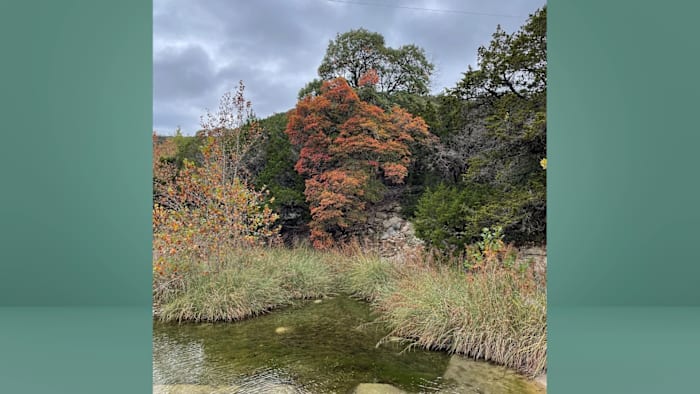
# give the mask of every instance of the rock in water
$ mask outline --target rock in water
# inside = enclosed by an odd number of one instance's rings
[[[291,329],[288,327],[278,327],[275,329],[275,333],[277,334],[281,334],[289,332]]]
[[[153,394],[234,394],[239,392],[237,386],[215,386],[201,385],[179,384],[172,385],[153,385]]]
[[[542,394],[546,393],[545,388],[510,369],[503,367],[497,367],[482,361],[477,361],[457,355],[453,355],[443,376],[446,382],[457,392],[467,394]]]
[[[364,383],[358,385],[353,394],[406,394],[406,392],[388,384]]]

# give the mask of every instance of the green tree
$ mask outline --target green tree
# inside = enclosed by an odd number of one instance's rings
[[[432,160],[450,180],[451,174],[462,173],[461,179],[455,179],[454,187],[478,190],[478,198],[453,192],[429,190],[419,204],[415,217],[422,234],[432,241],[454,243],[474,241],[483,227],[503,226],[506,241],[520,243],[544,242],[546,226],[546,174],[540,163],[546,156],[546,7],[536,11],[518,31],[509,34],[498,27],[489,45],[478,48],[477,69],[469,67],[462,80],[444,96],[439,98],[438,117],[442,130],[434,132],[441,136],[441,147]],[[456,198],[462,211],[438,204],[440,198]],[[441,230],[451,236],[437,235]]]
[[[385,48],[384,55],[385,61],[382,68],[379,69],[380,81],[379,85],[381,90],[388,93],[401,92],[411,93],[421,95],[427,95],[429,91],[430,78],[434,68],[433,64],[428,61],[424,50],[412,44],[402,46],[397,49]]]
[[[286,235],[302,231],[310,219],[309,207],[304,195],[304,179],[295,171],[294,166],[298,158],[298,154],[293,148],[285,131],[288,119],[286,113],[278,113],[260,121],[260,126],[263,130],[264,140],[262,144],[263,160],[263,166],[255,178],[255,185],[259,188],[265,188],[270,191],[270,206],[279,216],[282,234]]]
[[[546,6],[530,15],[526,24],[518,31],[512,34],[507,33],[498,26],[488,47],[481,46],[478,50],[478,69],[473,69],[470,65],[463,79],[452,92],[457,95],[466,99],[485,98],[497,99],[510,94],[524,100],[532,99],[536,96],[546,92]]]
[[[195,136],[184,136],[182,133],[180,128],[178,127],[173,138],[173,140],[177,148],[177,152],[175,156],[176,165],[179,169],[183,168],[185,160],[191,161],[199,165],[202,163],[202,157],[201,153],[202,139]]]
[[[299,91],[298,96],[299,101],[307,95],[315,96],[320,94],[320,90],[323,82],[319,79],[315,79],[308,83]]]
[[[503,191],[502,204],[513,208],[516,213],[499,224],[503,225],[507,239],[517,242],[541,242],[545,240],[546,218],[546,174],[539,163],[546,155],[546,6],[533,14],[519,31],[508,35],[499,28],[494,34],[490,45],[479,49],[479,70],[467,72],[455,91],[460,95],[491,102],[490,115],[486,119],[486,125],[494,142],[494,147],[470,158],[468,170],[465,175],[466,181],[487,183]]]
[[[391,94],[399,91],[418,94],[427,94],[429,90],[430,77],[434,67],[427,59],[424,50],[414,45],[405,45],[397,49],[386,47],[384,38],[380,33],[371,32],[361,28],[337,35],[335,40],[330,41],[322,62],[318,70],[320,77],[324,80],[328,80],[338,77],[344,77],[353,88],[361,87],[360,81],[363,76],[374,70],[379,76],[377,87],[379,91]]]

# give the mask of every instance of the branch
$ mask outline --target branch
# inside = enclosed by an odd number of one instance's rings
[[[505,78],[505,75],[503,75],[503,80],[504,84],[508,87],[511,92],[521,99],[526,100],[527,100],[527,97],[524,96],[516,90],[509,79]]]

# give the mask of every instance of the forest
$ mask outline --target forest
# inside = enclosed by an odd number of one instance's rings
[[[498,27],[490,40],[478,49],[476,67],[466,66],[462,78],[438,94],[429,93],[434,65],[429,62],[424,49],[409,43],[396,48],[387,47],[383,35],[360,28],[336,34],[318,67],[318,77],[299,89],[296,106],[262,119],[255,117],[254,104],[246,99],[244,82],[221,98],[218,110],[204,115],[201,128],[194,136],[153,134],[153,280],[154,314],[160,320],[205,322],[245,320],[298,301],[345,293],[369,303],[394,336],[403,338],[417,346],[455,353],[504,365],[533,378],[546,372],[546,267],[524,255],[523,251],[546,246],[546,88],[547,84],[546,9],[537,9],[517,31],[507,32]]]

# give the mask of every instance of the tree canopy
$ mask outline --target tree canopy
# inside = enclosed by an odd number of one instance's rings
[[[440,106],[443,125],[450,127],[441,133],[442,144],[433,161],[449,174],[459,171],[462,175],[455,188],[433,188],[425,193],[418,204],[416,226],[418,234],[441,246],[459,246],[477,239],[481,226],[503,226],[506,239],[520,243],[541,242],[545,240],[546,220],[546,173],[543,161],[546,157],[546,7],[536,11],[518,31],[510,34],[498,27],[489,44],[478,49],[477,69],[469,67],[462,80],[441,99],[445,105]],[[462,203],[456,204],[444,200],[448,198]],[[471,192],[459,192],[469,188]]]
[[[318,70],[319,76],[324,80],[328,80],[338,77],[343,77],[354,89],[361,86],[361,78],[371,72],[376,72],[378,76],[377,89],[384,93],[404,92],[420,94],[428,94],[431,75],[435,66],[427,60],[424,49],[412,44],[402,46],[396,49],[385,46],[384,37],[380,34],[360,28],[339,35],[329,43],[326,53]]]

